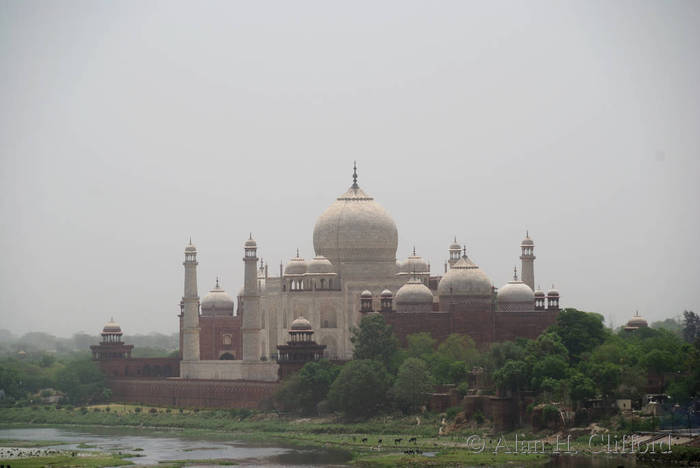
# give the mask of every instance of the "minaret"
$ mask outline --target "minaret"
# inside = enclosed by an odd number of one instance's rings
[[[243,302],[242,335],[243,361],[259,361],[261,356],[260,341],[260,333],[261,327],[259,305],[259,294],[257,276],[257,244],[251,235],[244,245],[244,281]]]
[[[534,291],[535,290],[534,269],[534,262],[535,258],[534,251],[534,243],[529,236],[529,232],[526,230],[526,238],[521,243],[521,279],[526,284]]]
[[[449,247],[449,258],[448,263],[450,268],[461,258],[461,254],[462,250],[461,246],[457,242],[456,235],[453,242]]]
[[[196,258],[197,254],[196,247],[192,244],[191,239],[185,250],[185,260],[183,264],[185,268],[184,295],[182,300],[183,304],[183,342],[182,357],[183,361],[196,361],[200,360],[199,324],[199,300],[197,288],[197,274],[196,270],[198,263]]]

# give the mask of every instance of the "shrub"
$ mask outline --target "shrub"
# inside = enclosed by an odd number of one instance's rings
[[[446,417],[449,419],[454,419],[456,415],[462,411],[462,408],[459,406],[455,406],[448,408],[446,411]]]
[[[156,408],[150,408],[149,413],[152,414],[156,414],[158,412]]]
[[[328,399],[332,408],[342,411],[347,416],[352,418],[361,417],[367,417],[374,414],[385,406],[387,390],[389,386],[389,376],[381,362],[359,359],[351,361],[344,365],[340,373],[332,385],[328,394]]]

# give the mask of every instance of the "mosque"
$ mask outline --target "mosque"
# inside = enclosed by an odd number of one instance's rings
[[[402,342],[411,333],[427,332],[439,341],[452,333],[469,334],[479,346],[520,337],[534,338],[555,321],[559,310],[559,292],[553,288],[546,293],[535,288],[534,243],[528,234],[521,243],[521,280],[515,272],[512,280],[498,289],[455,239],[449,248],[442,276],[432,275],[429,264],[415,252],[405,260],[397,261],[398,230],[390,214],[358,185],[355,166],[352,185],[320,215],[313,229],[314,257],[309,260],[296,256],[280,267],[279,276],[270,276],[268,265],[258,259],[258,245],[252,236],[243,245],[244,284],[236,300],[224,290],[217,278],[214,287],[199,301],[197,278],[197,248],[190,242],[185,249],[185,286],[180,308],[180,379],[277,381],[279,351],[285,348],[293,322],[308,324],[325,358],[344,360],[352,358],[351,328],[358,325],[363,314],[381,313]]]

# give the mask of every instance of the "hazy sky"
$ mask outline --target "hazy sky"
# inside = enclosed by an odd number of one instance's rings
[[[352,160],[358,160],[360,185],[391,213],[399,229],[399,257],[408,256],[413,244],[439,274],[454,234],[498,287],[510,279],[526,228],[536,243],[535,282],[560,289],[563,305],[602,313],[618,326],[636,311],[654,321],[700,307],[700,1],[334,2],[0,1],[0,243],[0,327],[16,332],[43,331],[66,336],[80,330],[95,334],[112,315],[128,333],[176,332],[183,279],[183,249],[190,234],[200,252],[199,291],[203,297],[219,273],[232,296],[242,286],[242,244],[251,230],[273,274],[299,248],[306,259],[313,257],[312,230],[318,215],[351,184]]]

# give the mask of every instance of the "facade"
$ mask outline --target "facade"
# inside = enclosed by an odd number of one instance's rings
[[[257,244],[252,236],[244,244],[244,286],[236,301],[223,290],[219,282],[199,304],[196,289],[196,250],[190,242],[185,251],[185,295],[181,304],[181,338],[183,362],[208,361],[212,367],[215,360],[238,360],[262,363],[278,360],[278,346],[285,346],[292,322],[303,316],[312,325],[316,341],[325,347],[324,356],[330,359],[347,360],[353,355],[349,328],[358,325],[363,313],[382,312],[402,342],[410,333],[429,332],[438,340],[452,333],[467,333],[480,345],[521,337],[534,338],[555,321],[559,308],[559,292],[553,288],[547,293],[535,289],[534,244],[528,233],[520,245],[522,281],[515,273],[514,279],[499,289],[495,288],[489,278],[455,240],[448,246],[448,255],[443,276],[432,276],[429,264],[414,251],[407,259],[397,261],[398,230],[390,214],[358,185],[356,168],[352,185],[320,215],[313,229],[314,257],[307,261],[298,253],[280,268],[280,276],[271,276],[267,265],[258,261]]]
[[[440,341],[452,333],[468,334],[479,346],[520,337],[534,338],[555,321],[559,310],[559,292],[553,288],[547,292],[535,290],[534,243],[528,233],[520,244],[522,281],[515,272],[513,279],[498,290],[456,239],[448,246],[443,275],[431,275],[430,265],[414,251],[406,260],[397,260],[398,230],[390,214],[358,186],[356,169],[351,187],[336,199],[318,219],[313,230],[314,257],[307,261],[298,254],[280,267],[279,276],[270,276],[268,266],[258,258],[258,246],[252,235],[243,244],[244,283],[235,301],[218,281],[200,301],[197,276],[197,249],[190,240],[184,251],[184,293],[180,303],[180,357],[161,361],[129,358],[130,348],[121,342],[121,330],[109,325],[103,331],[103,342],[93,348],[94,355],[108,376],[115,400],[184,406],[219,407],[254,407],[274,393],[280,378],[296,371],[306,362],[324,357],[338,362],[352,358],[351,328],[358,325],[364,314],[381,313],[403,343],[408,334],[427,332]]]

